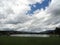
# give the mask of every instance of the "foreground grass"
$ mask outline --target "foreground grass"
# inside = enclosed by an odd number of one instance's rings
[[[0,39],[0,45],[60,45],[60,38],[58,37],[44,37],[46,38],[42,37],[13,37],[5,36],[1,36]]]

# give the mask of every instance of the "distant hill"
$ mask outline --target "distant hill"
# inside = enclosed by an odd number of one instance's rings
[[[41,32],[37,33],[39,32],[29,32],[19,31],[15,31],[11,30],[11,31],[6,30],[4,31],[0,31],[0,35],[6,35],[17,34],[56,34],[60,35],[60,28],[56,28],[55,30],[49,30]]]
[[[39,33],[41,34],[54,34],[54,31],[56,30],[49,30],[45,31]]]

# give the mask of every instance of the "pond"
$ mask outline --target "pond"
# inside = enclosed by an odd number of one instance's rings
[[[14,35],[9,35],[12,36],[23,37],[50,37],[50,35],[44,34],[12,34]]]

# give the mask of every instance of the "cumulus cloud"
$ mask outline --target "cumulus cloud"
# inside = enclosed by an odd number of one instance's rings
[[[35,14],[34,14],[37,19],[38,20],[34,20],[37,21],[33,23],[34,25],[34,23],[39,24],[35,26],[37,27],[38,26],[40,28],[42,28],[42,30],[51,30],[55,29],[55,28],[60,26],[60,8],[59,4],[60,6],[59,0],[52,0],[51,5],[50,3],[49,7],[47,7],[45,11],[43,9],[41,12],[41,10],[38,12],[36,13],[35,11]],[[42,18],[42,19],[41,20],[41,18]]]
[[[38,3],[36,2],[43,3],[41,2],[45,0],[0,0],[0,29],[3,30],[11,30],[24,31],[37,32],[48,30],[51,30],[56,28],[54,27],[59,27],[60,25],[60,0],[52,0],[48,7],[46,7],[46,10],[40,9],[42,10],[36,10],[34,13],[34,15],[33,13],[31,17],[30,14],[28,15],[25,13],[29,10],[31,10],[31,6],[30,8],[29,4],[33,4]]]
[[[38,2],[41,3],[45,0],[28,0],[30,4],[34,4]]]

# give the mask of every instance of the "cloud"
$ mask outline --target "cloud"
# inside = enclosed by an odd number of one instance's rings
[[[28,0],[30,4],[36,4],[37,2],[41,3],[45,0]]]
[[[39,28],[42,30],[54,30],[55,28],[60,26],[60,8],[59,4],[60,6],[59,0],[52,0],[51,4],[50,4],[48,8],[47,6],[45,12],[44,10],[40,10],[39,12],[39,9],[36,13],[35,11],[35,14],[34,14],[36,18],[37,18],[33,24],[35,23],[36,27],[35,25],[35,29],[37,26],[39,30]]]
[[[13,30],[22,31],[26,31],[30,32],[28,31],[33,32],[38,32],[42,31],[55,29],[55,27],[59,27],[60,25],[60,0],[52,0],[52,2],[48,5],[50,6],[46,7],[46,10],[41,9],[40,11],[39,9],[34,12],[34,15],[33,13],[31,17],[30,14],[28,15],[25,13],[29,10],[31,10],[31,6],[30,8],[29,4],[34,4],[38,2],[42,3],[43,0],[7,0],[9,1],[5,0],[0,0],[1,4],[0,2],[0,29],[3,30]]]
[[[50,7],[48,8],[49,11],[47,12],[52,13],[53,15],[60,15],[59,13],[60,13],[60,3],[59,3],[59,0],[58,1],[57,0],[54,1],[54,0],[52,0],[51,4],[50,4]],[[50,9],[50,10],[49,9]]]

